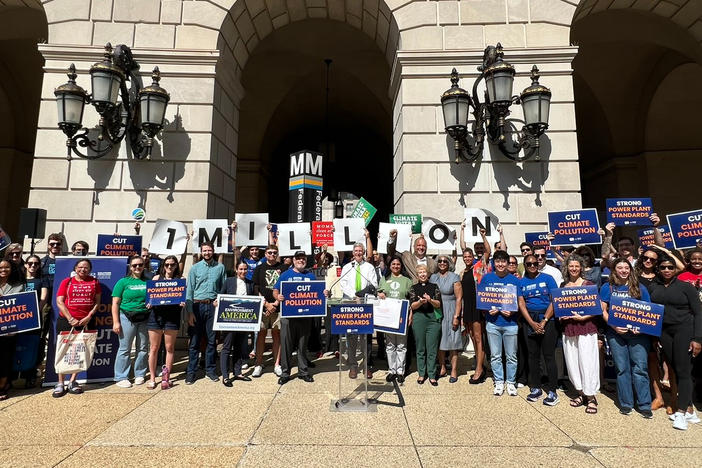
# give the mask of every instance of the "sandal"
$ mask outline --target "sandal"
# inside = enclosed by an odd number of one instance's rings
[[[155,389],[156,387],[157,386],[155,381],[151,380],[149,382],[148,380],[146,387],[151,390]]]
[[[84,393],[83,392],[83,390],[81,386],[74,381],[70,381],[68,386],[67,391],[72,394],[76,395]]]
[[[585,400],[582,395],[579,395],[579,396],[575,398],[570,400],[570,406],[575,408],[583,406],[585,404]]]
[[[56,398],[60,398],[66,394],[66,389],[63,384],[57,384],[54,389],[52,393],[52,397]]]
[[[425,382],[426,378],[418,378],[417,380],[417,384],[421,385]]]
[[[10,388],[10,384],[7,384],[4,388],[0,389],[0,401],[4,401],[7,400],[8,396],[8,393]]]
[[[585,410],[586,414],[596,414],[598,411],[598,403],[595,397],[591,397],[593,398],[588,399],[587,405]]]

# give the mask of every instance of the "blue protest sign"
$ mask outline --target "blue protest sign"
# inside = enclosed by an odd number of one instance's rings
[[[372,334],[374,329],[373,322],[373,304],[342,304],[331,307],[331,334]]]
[[[256,332],[260,330],[262,317],[263,305],[264,300],[263,296],[246,296],[226,295],[220,294],[217,298],[217,306],[215,312],[213,330],[222,331],[233,331]]]
[[[114,361],[119,345],[119,336],[112,331],[113,324],[111,312],[112,296],[112,290],[117,281],[125,276],[127,267],[127,259],[123,257],[103,257],[91,256],[92,269],[91,275],[97,278],[101,287],[101,302],[93,319],[96,324],[97,332],[97,342],[91,366],[87,372],[83,372],[78,375],[78,379],[82,382],[101,382],[114,380]],[[43,385],[48,386],[57,383],[57,376],[54,369],[54,362],[56,343],[56,320],[58,316],[58,308],[53,297],[52,304],[51,324],[46,363],[46,371]],[[53,291],[58,291],[61,282],[72,275],[76,257],[56,257]]]
[[[555,315],[557,318],[566,317],[571,317],[576,313],[579,315],[601,315],[602,311],[597,285],[586,285],[588,286],[570,287],[551,289],[552,301]]]
[[[599,244],[603,241],[598,233],[599,225],[596,208],[579,210],[552,212],[548,212],[549,231],[555,236],[551,241],[551,245],[593,244]]]
[[[695,247],[698,241],[702,242],[702,210],[696,210],[687,212],[667,215],[668,224],[672,234],[672,238],[676,249],[692,248]]]
[[[134,255],[140,255],[142,247],[142,236],[128,236],[114,235],[98,234],[96,252],[98,256],[121,256],[128,257]]]
[[[407,331],[407,326],[409,307],[409,300],[387,299],[374,301],[373,318],[373,326],[375,331],[380,332],[401,335],[406,335]]]
[[[534,248],[546,248],[547,259],[555,260],[556,258],[555,254],[551,249],[550,243],[547,232],[534,232],[530,233],[525,233],[525,241],[533,245]]]
[[[606,214],[608,223],[612,222],[618,226],[650,226],[652,224],[649,218],[653,211],[652,202],[650,198],[608,198],[606,201]]]
[[[495,285],[486,285],[484,281],[476,286],[476,308],[480,310],[487,310],[496,309],[510,312],[514,312],[518,310],[517,301],[517,285],[509,284],[501,286]]]
[[[10,333],[19,333],[34,330],[40,328],[40,314],[38,308],[38,304],[36,291],[35,291],[0,296],[0,335],[4,335]]]
[[[659,304],[651,303],[623,296],[617,296],[613,295],[610,300],[608,324],[614,327],[620,327],[627,328],[633,331],[654,336],[660,336],[663,320],[664,306]]]
[[[147,281],[146,298],[146,303],[151,306],[168,305],[178,305],[186,301],[186,279],[177,279],[165,280]]]
[[[281,284],[281,293],[285,299],[281,306],[281,316],[285,318],[312,317],[326,317],[326,298],[323,293],[326,288],[326,281],[283,281]]]
[[[649,246],[655,244],[654,229],[658,229],[662,236],[663,237],[664,245],[667,249],[673,249],[674,247],[672,235],[668,226],[666,225],[644,229],[638,231],[639,242],[641,246]]]

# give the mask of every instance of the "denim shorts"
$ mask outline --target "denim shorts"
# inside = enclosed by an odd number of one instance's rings
[[[152,330],[180,330],[181,313],[182,307],[178,305],[174,306],[158,306],[152,307],[150,313],[147,324],[147,329]]]

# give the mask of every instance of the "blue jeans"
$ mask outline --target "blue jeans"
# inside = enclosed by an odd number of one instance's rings
[[[211,304],[199,303],[193,303],[193,313],[195,317],[195,327],[189,327],[188,333],[190,337],[189,346],[189,360],[187,370],[187,376],[194,377],[197,372],[200,352],[200,344],[202,339],[207,339],[207,344],[205,358],[206,375],[211,376],[216,375],[216,335],[213,329],[214,315],[214,306]]]
[[[506,358],[506,363],[507,383],[516,383],[517,364],[518,324],[507,326],[498,326],[491,322],[486,322],[486,330],[491,354],[490,358],[491,366],[495,383],[504,383],[505,379],[502,362],[502,349],[504,344]]]
[[[651,409],[651,397],[647,363],[650,346],[650,337],[646,335],[637,335],[630,333],[622,335],[609,328],[607,332],[607,337],[617,372],[617,390],[619,403],[622,408],[634,408],[634,390],[636,394],[638,407],[641,411]]]
[[[114,369],[114,377],[115,381],[119,381],[128,379],[131,365],[130,358],[132,344],[136,338],[136,357],[134,363],[134,377],[145,377],[148,369],[148,355],[149,341],[148,336],[147,321],[133,323],[122,313],[120,313],[120,323],[122,328],[122,332],[119,336],[119,347],[116,355]]]

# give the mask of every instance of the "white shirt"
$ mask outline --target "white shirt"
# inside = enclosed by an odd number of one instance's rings
[[[538,271],[550,275],[555,281],[558,287],[563,283],[563,277],[559,269],[546,264],[543,268]]]
[[[245,281],[237,277],[236,282],[236,295],[247,295],[247,290]]]
[[[360,267],[361,281],[361,289],[365,289],[370,284],[377,288],[378,284],[377,276],[375,271],[375,267],[368,262],[363,262],[359,263],[355,261],[351,261],[342,267],[341,278],[339,282],[344,298],[356,298],[356,273],[355,271],[357,263]]]

